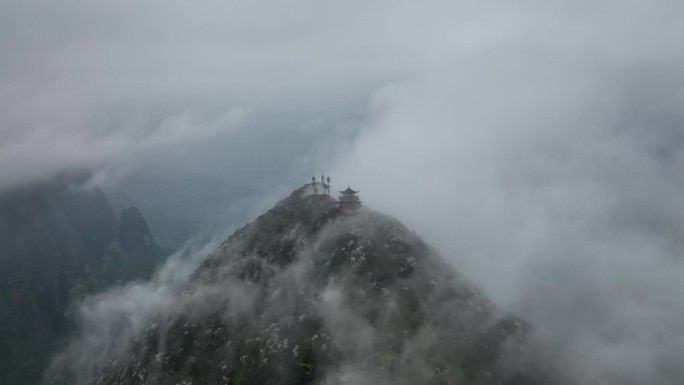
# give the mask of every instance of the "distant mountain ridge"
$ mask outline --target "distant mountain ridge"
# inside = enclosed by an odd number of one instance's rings
[[[62,343],[64,338],[74,328],[68,312],[73,300],[117,282],[148,277],[170,252],[156,244],[140,212],[135,208],[126,209],[119,220],[101,189],[83,187],[83,178],[64,176],[54,181],[25,186],[0,193],[0,383],[18,385],[38,383],[49,358]]]
[[[122,210],[130,206],[136,206],[144,212],[152,233],[159,244],[177,249],[190,239],[230,227],[235,228],[246,220],[249,213],[244,212],[245,208],[254,206],[248,201],[260,195],[256,189],[232,184],[225,179],[174,169],[154,167],[132,171],[121,177],[115,186],[110,186],[106,191],[112,206]]]
[[[353,215],[342,214],[330,196],[313,194],[310,186],[301,187],[253,222],[236,231],[198,267],[187,284],[177,292],[173,307],[158,311],[122,351],[98,361],[83,359],[81,351],[95,332],[86,330],[70,346],[71,361],[62,370],[67,383],[104,385],[171,384],[256,384],[480,384],[529,385],[541,383],[523,355],[527,323],[497,308],[481,292],[452,269],[434,250],[394,218],[364,209]]]

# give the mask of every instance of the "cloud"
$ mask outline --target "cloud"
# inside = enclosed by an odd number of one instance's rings
[[[234,107],[219,115],[203,118],[193,117],[191,113],[167,117],[149,132],[140,133],[125,127],[105,135],[95,135],[91,132],[80,128],[62,127],[50,127],[34,128],[10,137],[0,146],[0,173],[4,176],[0,180],[0,189],[12,187],[21,184],[49,178],[60,171],[85,168],[95,171],[115,167],[123,168],[134,164],[163,151],[208,140],[239,128],[245,114],[240,108]]]
[[[482,286],[490,296],[532,323],[548,357],[549,351],[567,376],[580,383],[630,384],[666,384],[680,382],[684,375],[672,359],[684,353],[683,329],[676,322],[684,316],[684,305],[679,296],[684,268],[681,245],[683,158],[681,98],[681,50],[676,49],[671,34],[680,29],[666,14],[672,5],[662,2],[625,9],[609,3],[584,11],[578,6],[565,16],[557,9],[537,9],[533,16],[512,12],[500,25],[521,25],[469,52],[459,51],[436,62],[434,67],[377,91],[369,108],[369,118],[350,154],[341,156],[332,174],[358,188],[368,205],[396,214],[437,246],[464,273]]]
[[[250,111],[250,121],[239,124],[243,130],[258,131],[300,130],[303,125],[311,126],[310,121],[327,121],[332,116],[344,116],[363,100],[368,90],[385,78],[395,76],[395,71],[386,71],[382,63],[366,70],[367,59],[351,60],[335,46],[326,46],[328,40],[343,40],[345,24],[340,21],[324,26],[339,16],[334,9],[318,14],[324,8],[314,3],[291,6],[259,3],[214,1],[198,6],[178,1],[141,3],[128,1],[106,5],[74,0],[57,5],[48,2],[32,1],[20,4],[3,0],[0,21],[0,49],[4,52],[0,70],[0,156],[5,167],[0,184],[3,188],[48,177],[56,171],[77,167],[118,166],[136,157],[138,164],[160,159],[164,162],[174,161],[176,166],[220,172],[219,166],[229,153],[243,151],[241,137],[235,131],[237,115]],[[284,136],[276,133],[248,144],[251,155],[268,145]],[[206,159],[189,161],[183,152],[203,153]],[[283,157],[278,151],[262,151],[261,158],[277,152],[276,164]],[[300,151],[290,143],[287,152]],[[325,29],[317,34],[309,33],[316,28]],[[230,121],[219,127],[223,118]]]

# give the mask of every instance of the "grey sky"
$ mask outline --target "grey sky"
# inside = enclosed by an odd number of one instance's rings
[[[413,227],[498,302],[532,321],[566,364],[586,383],[665,384],[684,376],[673,360],[684,355],[683,251],[684,88],[683,3],[675,1],[418,1],[217,1],[119,1],[109,3],[74,1],[0,1],[0,189],[44,178],[65,167],[89,166],[116,172],[159,163],[254,185],[261,179],[293,188],[306,181],[312,168],[330,168],[338,187],[355,186],[369,205],[398,217]]]

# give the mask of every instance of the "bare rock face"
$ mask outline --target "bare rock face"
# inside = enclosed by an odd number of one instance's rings
[[[186,284],[176,293],[173,307],[158,312],[143,331],[128,343],[126,350],[108,359],[96,376],[86,382],[105,385],[163,384],[536,384],[533,374],[520,357],[526,326],[522,320],[501,311],[447,264],[435,251],[395,219],[369,210],[361,210],[354,215],[344,215],[337,210],[333,199],[325,195],[313,195],[305,185],[253,222],[238,230],[205,259]]]

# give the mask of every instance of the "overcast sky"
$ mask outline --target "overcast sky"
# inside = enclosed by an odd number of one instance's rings
[[[0,1],[0,189],[44,179],[65,168],[88,167],[114,174],[155,163],[249,184],[263,180],[292,190],[307,181],[312,169],[330,169],[337,188],[356,187],[367,205],[399,217],[437,248],[496,301],[534,323],[563,362],[589,383],[624,384],[666,384],[684,377],[677,361],[684,353],[684,261],[684,173],[684,45],[684,4],[678,1],[407,1],[240,0],[63,1]]]

